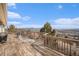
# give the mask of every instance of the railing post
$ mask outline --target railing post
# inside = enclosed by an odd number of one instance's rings
[[[76,44],[76,55],[78,55],[79,57],[79,41],[77,41]]]
[[[73,55],[76,55],[76,42],[74,42],[72,47]]]

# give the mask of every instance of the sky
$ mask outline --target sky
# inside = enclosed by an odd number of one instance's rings
[[[11,25],[12,24],[19,28],[39,28],[43,27],[43,25],[47,22],[49,22],[51,24],[52,28],[59,29],[79,29],[79,4],[77,3],[9,3],[8,6],[8,25]]]

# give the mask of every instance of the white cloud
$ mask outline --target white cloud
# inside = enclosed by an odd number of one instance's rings
[[[18,27],[16,28],[40,28],[44,25],[32,24],[21,24],[16,26]],[[21,25],[21,26],[20,27],[20,25]]]
[[[58,8],[61,9],[64,7],[62,5],[58,5]]]
[[[79,17],[75,18],[61,18],[54,21],[56,24],[65,25],[79,25]]]
[[[8,11],[8,18],[11,19],[15,19],[19,20],[26,21],[30,20],[32,18],[29,16],[22,16],[21,14],[14,12]]]
[[[54,20],[54,24],[53,23],[52,28],[54,26],[54,28],[63,29],[74,29],[79,28],[79,17],[75,18],[62,18]]]
[[[67,18],[69,19],[63,18],[59,18],[61,19],[58,19],[54,21],[56,24],[65,25],[71,24],[71,19]]]
[[[26,21],[27,21],[32,18],[28,16],[24,16],[22,19]]]
[[[53,28],[58,29],[79,29],[79,25],[52,25]]]
[[[15,18],[19,18],[20,20],[21,16],[21,15],[17,13],[9,11],[8,12],[8,18],[15,19]]]
[[[14,3],[8,3],[8,7],[12,7],[16,9],[16,4]]]
[[[28,27],[30,27],[25,24],[22,23],[31,19],[31,17],[29,16],[22,16],[21,14],[14,12],[8,11],[8,17],[9,21],[8,19],[8,25],[11,25],[12,24],[16,26],[17,28],[17,26],[20,27],[26,27],[24,26]],[[32,27],[31,24],[30,26]]]
[[[21,22],[13,21],[8,21],[8,25],[13,24],[13,25],[17,25],[21,24]]]

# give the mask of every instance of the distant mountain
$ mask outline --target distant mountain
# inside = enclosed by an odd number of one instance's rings
[[[57,29],[56,28],[57,31],[66,32],[79,32],[79,29],[59,29],[61,30]]]
[[[17,28],[17,30],[24,30],[25,31],[29,30],[33,32],[39,32],[40,30],[40,28]]]
[[[79,29],[56,29],[57,32],[66,33],[79,33]],[[40,30],[40,28],[17,28],[17,30],[22,30],[26,31],[29,30],[33,32],[39,32]]]
[[[57,32],[70,34],[79,35],[79,29],[62,29],[60,30],[56,29]]]

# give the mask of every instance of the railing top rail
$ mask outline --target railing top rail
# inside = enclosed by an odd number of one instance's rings
[[[57,37],[60,39],[66,40],[70,41],[79,42],[79,40],[68,38]]]
[[[79,40],[68,38],[59,37],[51,36],[47,36],[45,37],[50,37],[51,39],[62,40],[75,42],[79,42]]]

